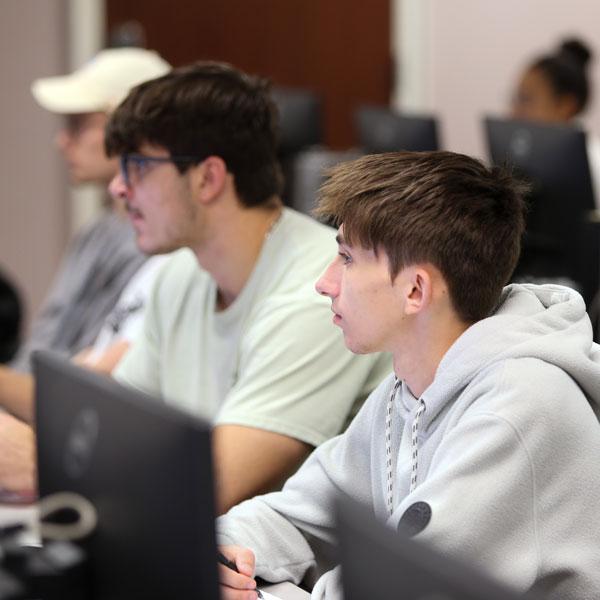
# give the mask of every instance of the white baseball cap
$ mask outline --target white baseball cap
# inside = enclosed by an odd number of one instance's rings
[[[171,70],[171,66],[154,51],[134,47],[130,48],[118,48],[102,50],[86,64],[69,75],[36,79],[31,86],[32,95],[42,107],[52,112],[65,114],[95,112],[108,112],[116,107],[127,95],[131,88],[145,81],[159,77]]]

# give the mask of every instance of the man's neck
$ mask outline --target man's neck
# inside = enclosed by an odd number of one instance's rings
[[[282,204],[277,201],[268,207],[244,208],[236,205],[222,206],[207,216],[206,228],[201,240],[192,248],[200,264],[216,281],[218,292],[217,309],[222,310],[231,305],[244,288],[257,262],[265,241],[282,212]]]
[[[412,337],[412,341],[404,342],[400,348],[393,352],[393,361],[394,371],[397,377],[404,380],[413,395],[418,399],[433,381],[439,365],[445,354],[462,333],[468,328],[471,324],[451,319],[444,322],[430,323],[417,329]]]

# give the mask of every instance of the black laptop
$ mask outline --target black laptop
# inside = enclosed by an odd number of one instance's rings
[[[46,353],[37,353],[34,358],[39,489],[41,499],[60,490],[76,492],[92,502],[98,514],[97,529],[84,546],[89,555],[93,597],[100,600],[117,599],[192,598],[214,600],[218,598],[210,437],[208,425],[156,399],[118,384],[108,377],[80,369],[62,358]]]
[[[345,600],[364,600],[401,598],[409,600],[524,600],[534,600],[533,595],[522,596],[508,589],[471,567],[444,555],[402,533],[395,532],[376,521],[371,510],[347,498],[342,498],[337,503],[339,549],[342,567],[342,577]]]

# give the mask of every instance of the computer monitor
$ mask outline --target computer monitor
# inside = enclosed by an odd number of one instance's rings
[[[588,162],[585,132],[567,125],[535,123],[527,121],[486,118],[484,122],[490,158],[494,164],[511,166],[517,175],[531,183],[532,188],[528,198],[529,208],[521,258],[515,274],[519,278],[567,278],[575,283],[589,304],[597,289],[600,272],[600,232],[587,218],[596,205]]]
[[[433,116],[411,116],[399,114],[384,107],[372,106],[362,106],[355,112],[355,122],[357,130],[359,146],[367,153],[378,153],[398,151],[434,151],[439,149],[439,141],[437,121]]]
[[[406,598],[412,600],[512,600],[535,599],[530,594],[524,596],[511,591],[477,570],[453,558],[447,556],[403,534],[395,532],[375,520],[371,510],[347,498],[340,498],[337,503],[337,532],[342,569],[342,579],[345,600],[370,600],[374,598]]]
[[[60,491],[75,492],[90,500],[97,510],[98,520],[96,531],[84,545],[89,557],[93,597],[98,600],[189,598],[218,599],[210,438],[208,425],[154,398],[120,385],[108,377],[80,369],[56,355],[37,353],[33,358],[36,381],[36,415],[39,492],[41,498]]]
[[[280,156],[284,157],[298,152],[310,146],[321,144],[323,140],[321,99],[315,92],[305,89],[276,87],[270,92],[279,112],[280,130],[280,136],[278,149]]]
[[[274,87],[270,93],[279,112],[279,141],[277,150],[284,177],[284,187],[282,193],[282,198],[285,204],[301,210],[302,200],[295,195],[295,190],[297,186],[297,165],[300,156],[321,144],[323,140],[322,105],[320,96],[311,90],[295,88]]]

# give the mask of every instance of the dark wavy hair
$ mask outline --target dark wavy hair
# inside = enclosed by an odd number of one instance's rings
[[[488,168],[479,161],[464,155],[448,152],[399,152],[370,155],[338,165],[329,171],[329,178],[321,188],[317,214],[344,228],[344,240],[351,245],[358,244],[364,248],[386,252],[390,263],[390,275],[393,280],[403,267],[422,262],[429,262],[438,268],[446,280],[454,309],[464,322],[474,322],[488,316],[497,304],[503,287],[511,276],[518,261],[525,224],[525,209],[524,196],[527,186],[517,181],[505,170],[498,167]]]
[[[115,111],[107,124],[105,142],[108,156],[139,151],[140,146],[147,143],[163,147],[173,156],[193,156],[199,158],[175,165],[182,173],[208,156],[215,155],[223,159],[229,172],[233,174],[236,190],[241,202],[248,207],[266,204],[281,193],[282,185],[281,169],[276,156],[278,125],[277,111],[269,94],[269,84],[266,80],[245,74],[227,64],[211,62],[202,62],[175,69],[168,74],[135,87]]]

